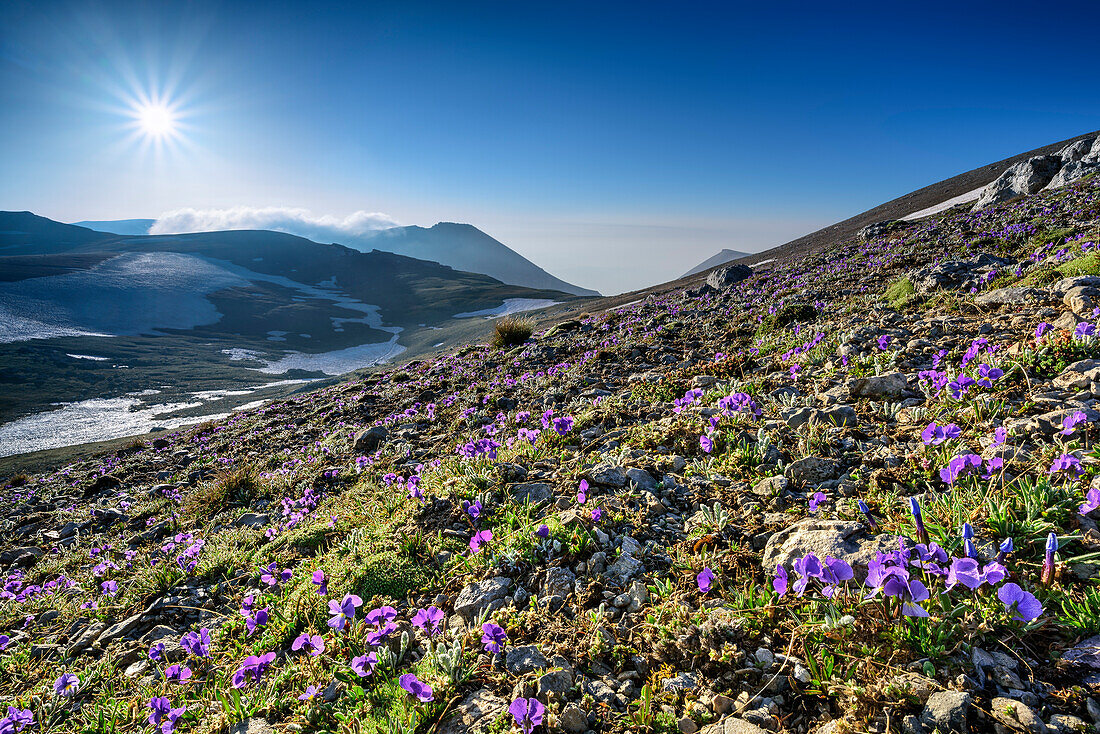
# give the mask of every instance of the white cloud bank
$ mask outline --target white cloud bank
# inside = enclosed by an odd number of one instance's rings
[[[344,239],[398,226],[399,222],[384,213],[357,211],[345,217],[329,215],[315,215],[307,209],[284,207],[242,207],[221,209],[205,209],[183,208],[162,214],[151,227],[149,233],[154,235],[231,230],[275,230],[321,242],[340,242]]]

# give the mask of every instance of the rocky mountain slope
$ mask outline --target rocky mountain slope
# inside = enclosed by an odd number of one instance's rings
[[[901,196],[835,224],[791,241],[769,251],[769,256],[801,253],[837,243],[857,234],[861,229],[880,222],[918,218],[941,212],[949,205],[973,202],[986,191],[1006,192],[993,195],[996,201],[1038,191],[1052,181],[1053,173],[1063,168],[1060,162],[1048,176],[1044,170],[1051,167],[1054,159],[1061,159],[1062,154],[1076,145],[1080,150],[1069,154],[1067,161],[1075,155],[1077,162],[1087,154],[1100,131],[1093,132],[1052,144],[968,171]],[[1095,160],[1091,158],[1084,163],[1077,163],[1067,168],[1066,174],[1083,175]],[[1032,177],[1044,180],[1041,186],[1027,186],[1028,177],[1026,173],[1030,165],[1045,169]],[[681,277],[687,277],[706,270],[700,266]],[[991,199],[974,208],[983,208],[994,201]],[[715,261],[711,268],[722,263]]]
[[[94,459],[7,478],[0,558],[7,574],[0,611],[0,685],[10,728],[37,717],[40,729],[209,732],[325,731],[806,732],[1088,731],[1100,723],[1100,543],[1095,442],[1099,430],[1100,182],[1095,177],[971,212],[969,206],[720,277],[705,284],[565,320],[506,351],[472,345],[236,414],[231,418],[133,443]]]

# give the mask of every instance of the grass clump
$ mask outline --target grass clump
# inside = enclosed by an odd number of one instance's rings
[[[1075,258],[1061,265],[1058,269],[1064,277],[1089,276],[1100,275],[1100,257],[1095,253],[1088,253],[1090,254]]]
[[[504,348],[522,345],[530,338],[534,330],[534,321],[528,318],[507,316],[496,322],[490,344],[493,348]]]
[[[896,310],[900,310],[917,299],[915,288],[911,281],[908,277],[902,277],[890,284],[885,291],[884,296],[891,307]]]
[[[186,508],[189,513],[200,513],[204,516],[211,516],[231,506],[247,506],[265,493],[266,485],[256,468],[249,463],[236,467],[224,469],[218,473],[214,480],[199,487],[187,498]]]
[[[777,311],[765,317],[760,326],[760,333],[764,334],[772,332],[795,323],[803,323],[816,321],[818,314],[816,308],[809,304],[797,303],[784,306]]]

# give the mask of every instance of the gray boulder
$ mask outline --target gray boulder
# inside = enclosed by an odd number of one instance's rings
[[[942,691],[932,694],[929,698],[921,717],[921,722],[928,731],[955,732],[968,732],[967,721],[971,698],[968,693],[955,691]]]
[[[276,731],[266,719],[261,717],[252,717],[238,722],[230,728],[230,734],[275,734]]]
[[[468,622],[472,620],[484,610],[494,611],[502,607],[506,604],[509,591],[512,585],[512,580],[507,577],[495,577],[468,585],[463,588],[455,602],[454,612]]]
[[[735,716],[731,716],[725,718],[714,724],[709,725],[700,730],[699,734],[768,734],[766,730],[755,724]]]
[[[772,573],[778,564],[790,568],[796,559],[811,553],[822,559],[829,556],[841,559],[852,565],[858,579],[865,577],[867,564],[879,554],[898,550],[898,536],[888,535],[869,536],[863,523],[852,521],[809,518],[798,522],[771,535],[764,548],[762,566],[765,572]]]
[[[609,463],[605,463],[592,468],[587,471],[585,475],[594,484],[619,488],[623,487],[628,483],[627,475],[621,467]]]
[[[1057,153],[1063,163],[1079,161],[1089,154],[1093,146],[1094,140],[1100,140],[1100,138],[1090,138],[1086,137],[1070,143]]]
[[[1033,709],[1018,700],[1004,697],[997,697],[992,700],[990,710],[993,717],[1003,725],[1012,730],[1037,734],[1047,734],[1047,726]]]
[[[575,704],[570,704],[564,708],[558,718],[558,722],[562,729],[569,734],[583,734],[588,728],[588,720],[584,710]]]
[[[907,228],[910,223],[903,220],[883,220],[885,221],[876,222],[861,228],[857,233],[859,238],[866,242],[869,242],[890,233]]]
[[[357,433],[354,439],[354,450],[361,453],[371,452],[377,449],[380,444],[388,437],[389,431],[383,426],[373,426]]]
[[[787,467],[784,473],[787,479],[797,484],[816,485],[820,483],[838,477],[841,472],[841,463],[834,459],[810,456],[796,461]]]
[[[634,483],[641,489],[647,491],[652,491],[656,489],[657,485],[656,479],[648,472],[644,470],[636,468],[631,468],[626,471],[626,476],[629,481]]]
[[[1029,303],[1049,300],[1049,294],[1046,290],[1026,287],[1005,287],[982,292],[974,298],[976,304],[989,306],[1014,305],[1025,305]]]
[[[904,373],[896,372],[891,374],[861,378],[848,379],[847,386],[853,398],[884,399],[901,399],[907,386],[907,378]]]
[[[549,667],[549,663],[536,645],[526,645],[506,648],[505,665],[508,671],[514,675],[520,675]]]
[[[467,696],[456,708],[455,712],[446,718],[441,727],[437,730],[442,734],[465,734],[469,732],[479,733],[487,731],[498,717],[506,710],[509,702],[486,689],[482,689]]]
[[[961,290],[968,291],[974,287],[978,287],[995,272],[1001,272],[1014,265],[1013,261],[986,253],[982,253],[975,258],[937,263],[913,270],[907,276],[917,294],[926,295],[942,290]]]
[[[514,485],[511,489],[511,496],[516,502],[521,503],[529,502],[533,504],[541,503],[549,500],[553,495],[553,489],[551,485],[545,483],[533,482]]]
[[[1063,166],[1059,171],[1051,180],[1044,190],[1054,190],[1070,184],[1094,173],[1100,172],[1100,162],[1094,163],[1090,163],[1078,160],[1070,162]]]
[[[1076,665],[1083,665],[1095,669],[1100,669],[1100,635],[1086,639],[1065,652],[1061,658],[1064,663]]]
[[[572,593],[575,581],[575,575],[571,570],[561,567],[553,567],[546,570],[542,586],[543,593],[547,598],[556,596],[565,597]]]
[[[742,264],[735,264],[720,268],[710,273],[705,281],[707,285],[718,290],[722,290],[731,286],[750,277],[753,272],[751,268]]]
[[[1064,163],[1059,155],[1037,156],[1013,165],[1009,168],[983,190],[971,211],[978,211],[987,207],[1022,195],[1035,193],[1043,189],[1055,176]]]

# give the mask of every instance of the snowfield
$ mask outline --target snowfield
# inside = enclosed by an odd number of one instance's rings
[[[198,257],[173,253],[128,253],[106,260],[87,270],[67,274],[0,283],[0,343],[67,336],[110,336],[155,333],[160,329],[189,329],[217,322],[221,316],[205,294],[230,287],[245,285],[245,280]]]
[[[500,317],[516,313],[550,307],[562,302],[545,299],[509,298],[505,300],[500,307],[456,314],[452,317],[458,319],[463,318],[484,317],[488,319]]]
[[[901,217],[900,219],[904,221],[910,221],[941,213],[954,206],[975,201],[986,187],[983,186],[971,191],[947,200],[941,203]]]

